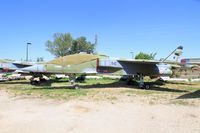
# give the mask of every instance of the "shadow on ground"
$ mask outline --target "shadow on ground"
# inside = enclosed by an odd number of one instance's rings
[[[140,90],[140,89],[137,84],[127,85],[123,82],[122,81],[119,81],[115,82],[107,84],[103,84],[99,83],[90,85],[79,85],[79,88],[82,89],[97,89],[114,88],[119,88],[121,87],[129,89]],[[168,88],[162,87],[163,83],[158,82],[160,83],[154,82],[156,83],[149,83],[151,84],[151,88],[148,90],[145,91],[152,91],[169,92],[173,92],[178,93],[189,92],[185,90],[180,90],[172,88]],[[36,89],[74,89],[71,85],[61,86],[46,86],[43,83],[42,87],[33,88]]]
[[[90,85],[79,85],[79,88],[82,89],[92,89],[96,88],[98,89],[113,88],[117,88],[121,87],[126,88],[138,90],[138,88],[139,90],[137,82],[133,82],[129,85],[126,85],[126,82],[122,81],[116,81],[116,82],[105,84],[98,83]],[[166,83],[161,81],[156,81],[154,82],[148,82],[148,85],[149,83],[151,87],[150,90],[145,90],[148,91],[152,91],[169,92],[174,92],[178,93],[189,92],[185,90],[181,90],[172,88],[161,87]],[[50,85],[56,81],[51,80],[50,81],[42,83],[32,88],[35,89],[74,89],[71,85],[57,86],[52,86]],[[4,82],[0,82],[0,84],[29,84],[29,82],[27,81],[8,81]],[[199,96],[199,91],[192,95],[196,95]],[[58,82],[60,82],[59,80]],[[63,82],[62,80],[61,82]]]
[[[149,90],[157,91],[168,92],[173,92],[180,93],[187,92],[189,91],[176,89],[171,88],[157,87],[153,87]]]
[[[197,91],[185,94],[178,97],[177,99],[187,99],[200,98],[200,90],[197,90]]]
[[[193,83],[185,82],[174,82],[176,81],[171,82],[167,81],[166,83],[170,84],[181,85],[196,85],[196,83],[192,82]]]
[[[12,85],[17,84],[30,84],[30,82],[26,81],[13,81],[15,82],[11,81],[3,81],[5,82],[0,82],[0,84],[9,84],[7,85],[11,84],[9,85],[14,84]]]

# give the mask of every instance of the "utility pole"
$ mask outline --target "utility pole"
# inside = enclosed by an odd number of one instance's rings
[[[130,53],[132,57],[133,60],[134,58],[134,52],[130,52]]]
[[[95,46],[97,46],[98,42],[98,36],[99,35],[95,34]]]
[[[29,42],[27,42],[26,49],[26,62],[28,62],[28,54],[29,50],[28,52],[28,46],[32,44]]]

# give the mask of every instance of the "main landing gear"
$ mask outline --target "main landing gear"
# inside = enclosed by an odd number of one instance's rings
[[[40,84],[45,82],[48,80],[44,78],[42,74],[36,74],[38,75],[33,75],[33,76],[30,80],[30,84],[33,85],[40,85]]]
[[[30,84],[33,85],[40,85],[40,84],[45,82],[48,81],[44,78],[39,78],[41,77],[37,78],[31,78],[30,80]]]
[[[44,83],[48,80],[44,78],[42,74],[31,74],[33,75],[31,79],[30,80],[30,84],[33,85],[42,85],[42,83]],[[77,84],[76,83],[76,75],[74,74],[69,74],[71,75],[67,75],[69,76],[69,80],[73,89],[79,89],[79,85]]]
[[[150,90],[150,85],[144,82],[144,76],[142,74],[139,74],[132,76],[128,78],[127,83],[129,86],[133,80],[135,80],[139,88],[148,90],[149,88]]]
[[[139,77],[139,88],[144,89],[148,89],[146,90],[150,89],[150,85],[144,82],[144,76],[140,74]]]

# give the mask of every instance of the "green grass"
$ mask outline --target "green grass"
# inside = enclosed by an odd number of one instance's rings
[[[29,82],[29,81],[24,80],[16,81],[12,81],[0,82],[0,89],[3,89],[11,93],[12,94],[18,96],[16,95],[30,96],[37,97],[41,98],[42,97],[58,99],[64,99],[69,100],[69,99],[85,97],[85,96],[96,93],[96,90],[91,88],[101,88],[102,85],[109,84],[107,85],[112,84],[117,81],[115,80],[105,80],[99,79],[101,80],[86,80],[86,82],[80,83],[79,82],[80,87],[81,88],[76,90],[71,87],[69,82],[65,82],[68,80],[62,80],[55,82],[42,84],[39,86],[30,85]],[[88,87],[89,89],[86,88]]]
[[[0,89],[3,89],[11,93],[11,94],[18,95],[28,96],[41,97],[51,98],[60,99],[70,99],[76,97],[86,96],[87,94],[87,90],[77,89],[79,90],[70,89],[70,87],[62,85],[63,84],[62,82],[59,86],[59,83],[56,83],[52,86],[47,85],[47,86],[44,85],[40,86],[36,86],[30,85],[28,81],[23,80],[21,81],[8,81],[4,83],[2,81],[0,84]],[[68,84],[67,82],[66,84]]]
[[[176,103],[184,104],[188,103],[183,100],[192,99],[200,99],[200,82],[191,83],[179,82],[181,83],[169,82],[164,84],[162,83],[157,84],[152,87],[151,90],[147,90],[139,89],[135,86],[131,86],[125,85],[125,82],[109,79],[102,79],[94,80],[96,79],[91,79],[84,82],[80,83],[80,89],[72,89],[69,82],[65,82],[68,80],[61,80],[59,81],[46,83],[39,86],[34,86],[29,84],[29,81],[23,80],[12,81],[0,82],[0,89],[5,90],[13,95],[18,96],[18,95],[22,96],[42,98],[48,98],[61,100],[65,100],[78,99],[87,98],[100,101],[103,100],[107,100],[111,101],[122,100],[121,97],[126,98],[134,98],[135,96],[144,97],[148,97],[152,103],[156,102],[158,100],[174,99],[178,99]]]

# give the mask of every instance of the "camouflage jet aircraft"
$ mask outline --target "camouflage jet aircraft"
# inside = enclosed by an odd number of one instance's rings
[[[143,76],[159,77],[160,76],[168,76],[172,74],[171,67],[172,66],[161,61],[150,60],[146,60],[124,59],[113,59],[106,56],[97,55],[85,54],[75,54],[73,55],[72,55],[61,57],[47,63],[43,64],[34,65],[29,67],[22,68],[23,71],[26,71],[33,75],[33,77],[31,80],[31,84],[35,84],[39,82],[34,80],[35,77],[39,77],[42,81],[42,75],[46,75],[48,76],[52,74],[65,74],[69,76],[71,80],[71,82],[74,86],[76,89],[77,85],[74,85],[76,75],[79,74],[107,74],[124,75],[135,76],[135,75],[139,76],[140,82],[139,86],[142,88],[149,88],[149,85],[144,84],[143,80]],[[182,51],[183,47],[179,46],[175,51]]]

